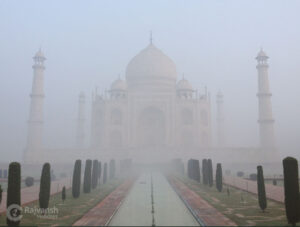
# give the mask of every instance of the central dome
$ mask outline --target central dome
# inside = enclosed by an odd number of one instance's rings
[[[126,78],[129,83],[134,82],[132,83],[138,82],[145,81],[149,82],[153,80],[159,80],[163,79],[165,80],[176,81],[177,78],[176,67],[173,61],[166,55],[152,44],[144,49],[131,60],[128,65],[126,71]]]

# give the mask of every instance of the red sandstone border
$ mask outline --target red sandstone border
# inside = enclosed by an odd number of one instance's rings
[[[118,209],[121,205],[124,199],[127,195],[132,186],[135,181],[135,179],[131,179],[126,181],[107,196],[99,203],[93,208],[90,210],[82,217],[73,224],[73,226],[107,226],[114,215]]]
[[[190,189],[186,186],[180,181],[173,176],[167,176],[167,178],[170,184],[175,191],[191,211],[194,216],[200,224],[202,224],[206,226],[237,226],[237,224],[224,215],[199,196],[198,194]]]

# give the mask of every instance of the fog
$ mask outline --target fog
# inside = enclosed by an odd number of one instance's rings
[[[269,78],[275,123],[276,142],[282,156],[291,155],[299,158],[300,112],[299,67],[300,51],[299,11],[300,1],[294,1],[173,1],[28,1],[0,0],[0,104],[1,108],[0,119],[0,150],[3,161],[21,160],[23,151],[26,145],[27,127],[33,74],[32,69],[34,55],[40,47],[47,58],[45,62],[44,139],[45,147],[54,148],[72,147],[75,143],[78,101],[78,96],[81,91],[85,92],[87,112],[86,144],[89,144],[92,93],[96,87],[99,93],[104,92],[119,75],[124,79],[126,67],[130,60],[149,44],[149,32],[153,32],[153,43],[174,61],[177,68],[178,80],[184,75],[194,88],[203,92],[206,85],[211,95],[213,141],[216,141],[216,94],[220,89],[224,96],[226,145],[230,147],[255,147],[259,145],[258,113],[256,56],[262,46],[269,57]]]

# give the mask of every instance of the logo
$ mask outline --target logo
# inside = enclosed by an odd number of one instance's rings
[[[21,215],[22,211],[22,207],[17,204],[11,204],[7,209],[7,216],[8,220],[15,222],[17,222],[21,220],[23,216]]]
[[[57,219],[59,211],[57,207],[45,208],[40,208],[36,206],[32,207],[28,207],[26,206],[22,208],[22,207],[17,204],[11,204],[7,209],[7,219],[13,222],[19,222],[23,217],[22,213],[25,215],[32,215],[42,219]]]

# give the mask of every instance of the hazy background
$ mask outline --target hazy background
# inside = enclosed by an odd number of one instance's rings
[[[32,57],[41,45],[46,57],[45,86],[45,143],[47,147],[69,147],[74,145],[77,113],[78,93],[82,91],[86,92],[88,112],[88,123],[90,118],[91,93],[97,85],[99,91],[104,91],[119,74],[124,78],[125,70],[129,60],[149,44],[149,30],[153,31],[154,43],[176,62],[179,80],[183,71],[187,79],[201,91],[206,84],[212,95],[212,111],[216,112],[215,95],[220,88],[225,97],[226,137],[228,146],[258,146],[257,76],[255,57],[261,45],[270,57],[269,63],[270,67],[269,76],[270,81],[277,142],[283,154],[300,156],[300,125],[299,121],[300,111],[299,87],[300,65],[300,1],[261,1],[173,1],[77,1],[71,0],[27,1],[0,0],[0,148],[1,160],[20,159],[26,143],[27,126],[32,80]],[[212,120],[215,125],[215,113]]]

